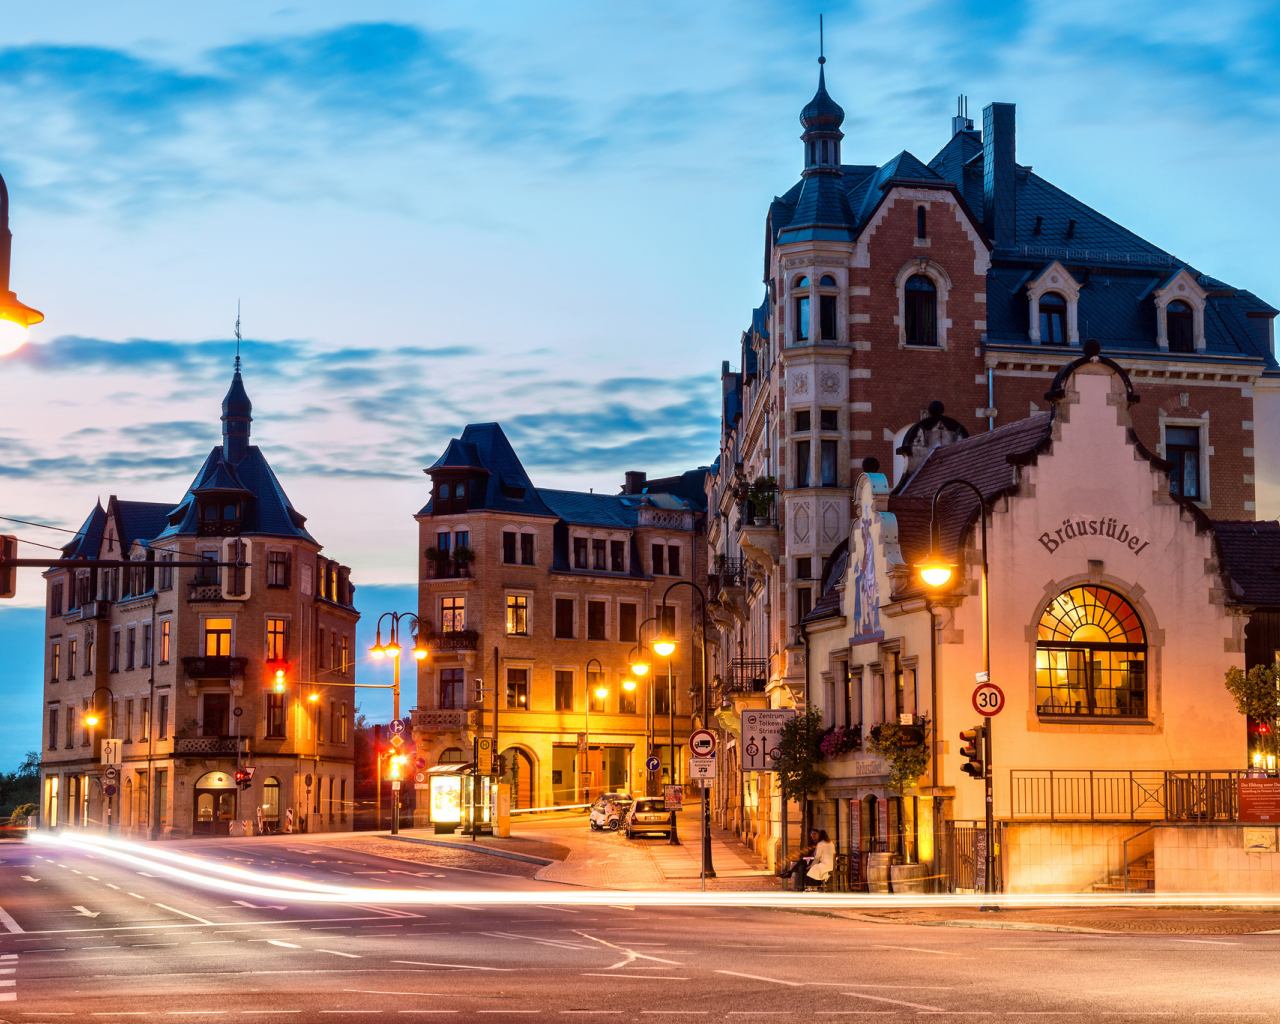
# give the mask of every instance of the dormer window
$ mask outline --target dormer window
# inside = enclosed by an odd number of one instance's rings
[[[522,487],[512,486],[506,486],[504,489],[504,496],[509,499],[516,500],[524,500],[526,493],[526,489]]]
[[[203,517],[206,522],[215,522],[218,518],[218,508],[216,504],[211,504],[204,507],[203,512]]]
[[[447,501],[450,497],[450,491],[451,487],[449,483],[445,483],[440,486],[440,498]]]
[[[1194,315],[1190,305],[1178,299],[1169,303],[1166,312],[1167,321],[1166,326],[1170,352],[1190,353],[1194,351]]]
[[[467,482],[454,479],[439,482],[437,486],[435,506],[434,510],[435,514],[454,514],[467,511]]]
[[[1063,297],[1055,293],[1046,293],[1039,298],[1040,344],[1054,344],[1063,345],[1068,343],[1069,338],[1067,330],[1067,305]]]
[[[226,505],[223,510],[223,520],[234,520],[239,518],[239,513],[238,506],[231,504],[233,505]]]

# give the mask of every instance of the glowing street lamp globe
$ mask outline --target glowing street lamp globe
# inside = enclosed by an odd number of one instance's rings
[[[649,663],[640,658],[630,664],[630,669],[637,677],[642,677],[647,674],[650,668]]]
[[[373,647],[370,648],[370,655],[376,660],[382,660],[386,655],[386,650],[380,643],[376,643]]]
[[[635,690],[637,686],[636,680],[628,678],[623,681],[622,684],[623,689],[629,692]]]
[[[85,724],[91,727],[94,727],[98,724],[100,720],[96,712],[91,712],[84,716],[83,720]]]
[[[661,656],[666,657],[671,655],[674,651],[677,643],[673,637],[666,635],[662,635],[655,639],[652,646],[655,652]]]
[[[944,586],[950,581],[955,569],[955,564],[932,552],[926,559],[916,564],[915,567],[924,583],[929,587],[936,588]]]

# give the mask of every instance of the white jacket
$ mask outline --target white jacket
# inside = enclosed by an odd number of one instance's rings
[[[829,841],[820,841],[814,849],[814,859],[806,873],[810,878],[824,882],[830,875],[834,867],[835,849],[834,844]]]

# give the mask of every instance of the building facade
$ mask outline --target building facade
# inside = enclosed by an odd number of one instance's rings
[[[1230,821],[1237,779],[1250,767],[1248,727],[1224,685],[1227,669],[1249,665],[1250,640],[1274,640],[1275,594],[1259,592],[1256,570],[1275,541],[1276,524],[1210,520],[1199,506],[1172,490],[1178,469],[1150,452],[1132,418],[1140,396],[1125,369],[1104,355],[1085,355],[1066,365],[1043,397],[1048,408],[1018,422],[932,448],[895,488],[873,465],[858,478],[854,523],[844,552],[833,561],[826,592],[805,622],[810,644],[809,696],[841,742],[823,766],[828,778],[813,804],[813,817],[854,854],[853,874],[867,881],[868,855],[881,854],[915,877],[962,889],[980,885],[971,845],[985,818],[984,785],[964,772],[959,734],[984,722],[974,702],[975,681],[984,670],[979,507],[976,494],[945,482],[962,478],[977,487],[990,509],[986,531],[990,613],[990,679],[1004,694],[1004,706],[992,719],[994,814],[999,827],[1001,880],[1006,891],[1089,891],[1152,853],[1151,823]],[[890,785],[890,761],[870,750],[872,739],[904,722],[920,731],[923,771],[897,791]],[[931,552],[936,521],[938,553],[956,566],[951,582],[931,591],[914,568]]]
[[[1016,161],[1015,106],[996,102],[985,108],[981,132],[962,114],[952,120],[946,144],[927,162],[904,151],[880,166],[843,163],[843,110],[829,97],[821,71],[818,91],[801,115],[804,168],[799,182],[771,203],[766,217],[763,300],[742,336],[739,368],[722,367],[722,427],[719,457],[708,476],[708,536],[719,637],[716,663],[730,763],[735,763],[737,717],[745,707],[804,705],[807,675],[804,620],[821,596],[825,565],[849,537],[864,459],[876,459],[890,487],[940,439],[978,436],[1046,409],[1045,390],[1092,336],[1124,370],[1140,400],[1130,416],[1153,453],[1176,464],[1169,488],[1213,518],[1245,520],[1255,517],[1254,387],[1276,379],[1272,342],[1274,308],[1252,294],[1211,277],[1108,219]],[[777,850],[782,809],[769,777],[722,772],[718,805],[723,824],[739,830],[763,853]]]
[[[237,821],[272,830],[343,831],[353,827],[355,593],[348,568],[325,557],[258,447],[249,445],[251,409],[238,365],[222,408],[223,443],[213,449],[180,502],[173,504],[111,500],[94,508],[62,556],[87,565],[48,570],[41,814],[43,827],[102,827],[149,839],[229,833]],[[100,761],[103,739],[120,739],[122,762],[113,781]],[[204,570],[164,567],[183,559],[245,564]],[[255,768],[249,789],[238,788],[233,773],[243,765]],[[97,568],[94,559],[136,561],[137,568]]]
[[[706,577],[702,498],[704,469],[649,482],[643,473],[629,473],[621,494],[594,494],[535,487],[498,423],[469,425],[429,470],[432,498],[416,516],[419,526],[420,634],[431,654],[418,664],[418,702],[412,716],[417,752],[432,765],[473,761],[476,738],[496,733],[515,808],[580,803],[604,790],[639,793],[686,780],[686,743],[701,686],[700,610],[689,583]],[[676,652],[666,660],[649,653],[650,671],[638,680],[629,666],[664,625],[677,639]],[[659,758],[659,770],[646,770],[648,756]]]

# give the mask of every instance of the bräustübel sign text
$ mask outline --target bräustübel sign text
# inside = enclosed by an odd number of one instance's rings
[[[1099,536],[1116,541],[1128,548],[1136,554],[1140,554],[1149,544],[1150,540],[1144,540],[1126,523],[1121,523],[1114,517],[1087,519],[1083,517],[1070,517],[1063,520],[1062,525],[1052,531],[1046,531],[1038,539],[1048,552],[1052,554],[1067,541],[1095,536]]]

